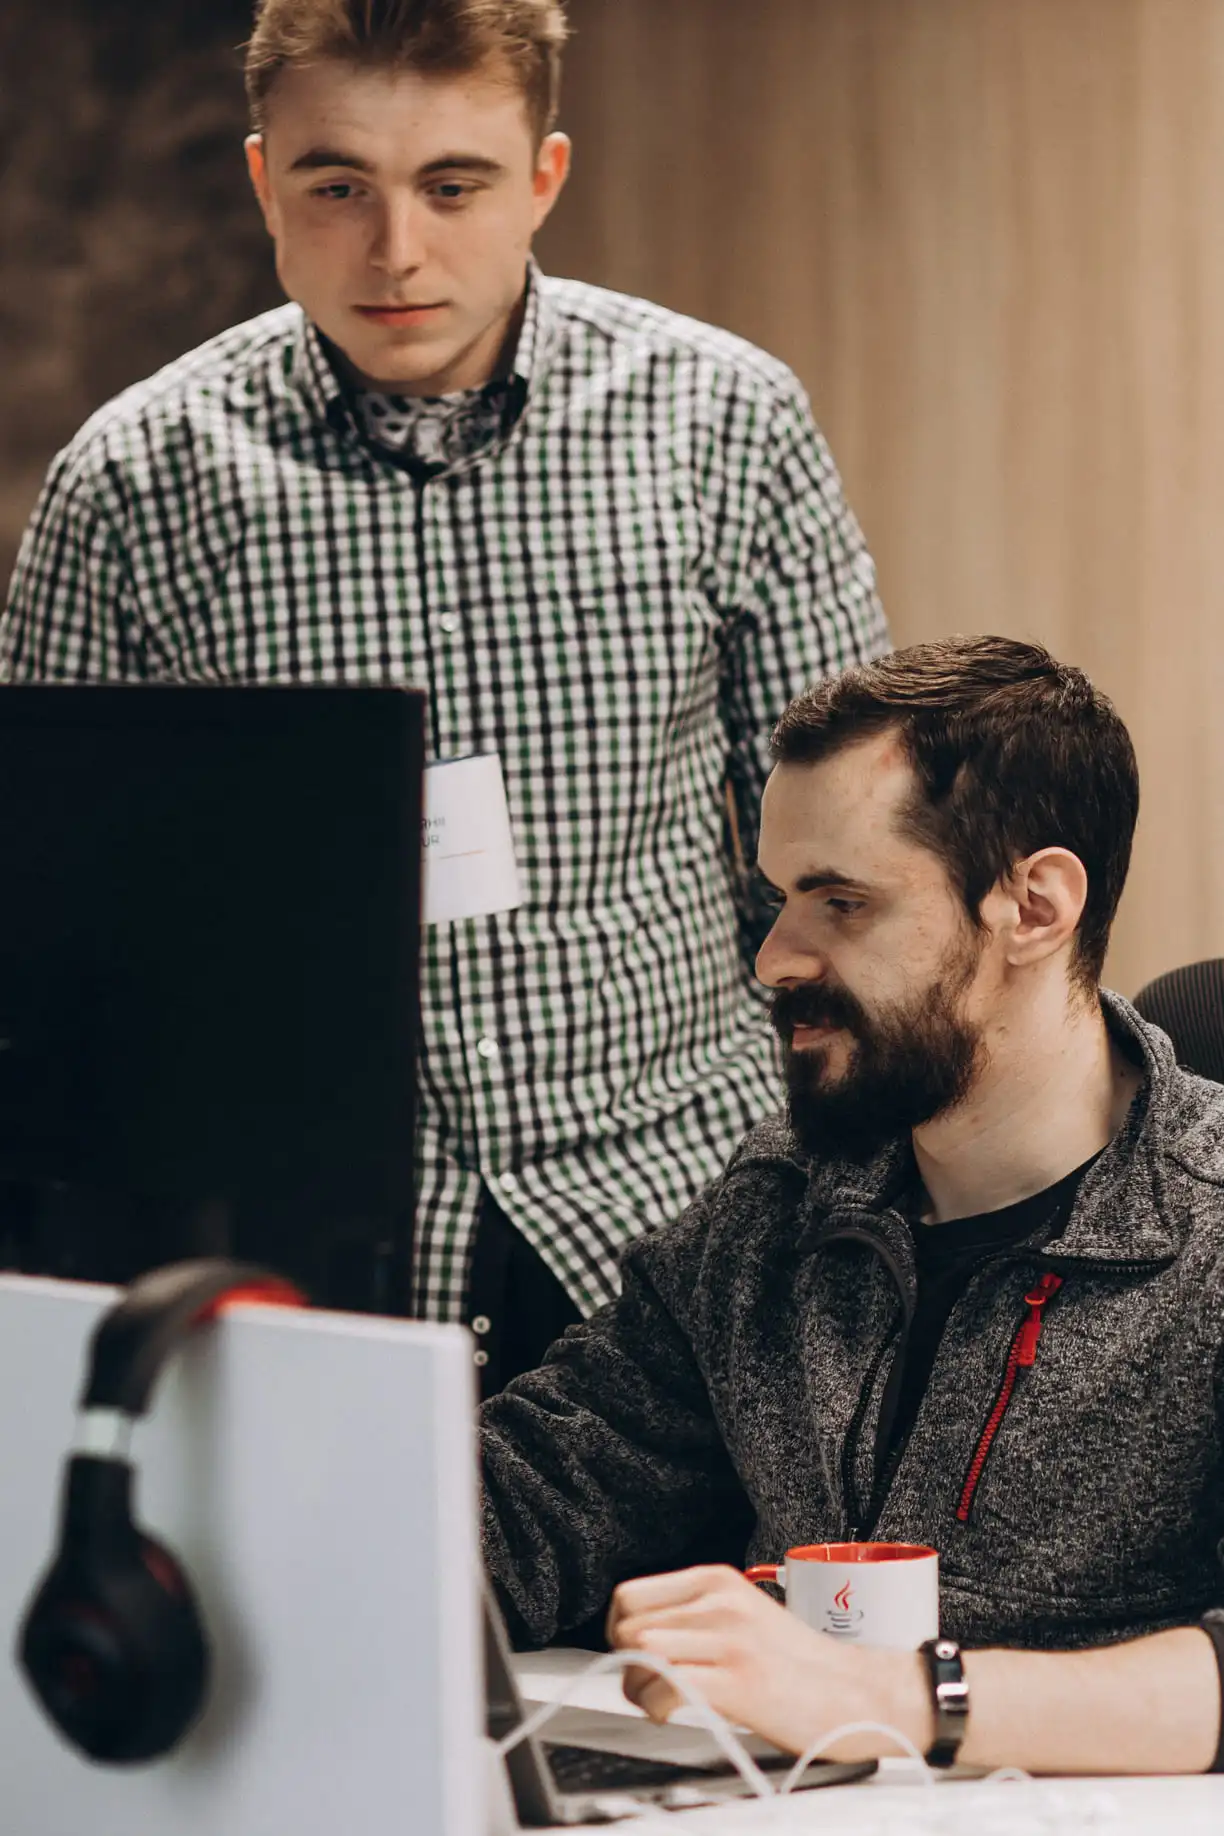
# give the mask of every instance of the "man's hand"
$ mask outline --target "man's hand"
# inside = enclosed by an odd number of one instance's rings
[[[923,1662],[917,1653],[860,1647],[815,1632],[729,1567],[700,1567],[621,1584],[614,1595],[606,1629],[614,1648],[642,1650],[667,1659],[726,1720],[746,1726],[788,1751],[801,1752],[820,1734],[850,1721],[870,1720],[902,1731],[924,1753],[932,1741],[932,1717]],[[1099,1649],[1053,1653],[996,1649],[972,1651],[966,1658],[971,1704],[968,1733],[960,1757],[971,1766],[1015,1765],[1036,1773],[1181,1773],[1207,1770],[1216,1752],[1222,1715],[1219,1672],[1210,1638],[1198,1627],[1182,1627]],[[625,1694],[656,1721],[664,1722],[680,1703],[670,1684],[638,1667],[625,1675]],[[866,1734],[839,1741],[827,1751],[832,1758],[874,1757],[891,1750],[887,1737]]]
[[[643,1650],[668,1660],[727,1721],[747,1726],[786,1750],[798,1753],[823,1732],[849,1721],[872,1720],[901,1728],[923,1751],[931,1738],[927,1691],[919,1657],[910,1653],[862,1649],[819,1634],[730,1567],[705,1566],[623,1583],[614,1593],[606,1628],[613,1648]],[[624,1693],[657,1722],[665,1722],[681,1700],[668,1682],[637,1666],[625,1673]],[[869,1735],[848,1738],[829,1751],[831,1757],[846,1758],[877,1754],[889,1744]]]

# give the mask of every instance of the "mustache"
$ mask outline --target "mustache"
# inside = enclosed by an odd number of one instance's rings
[[[819,983],[806,983],[774,991],[770,1005],[771,1023],[785,1044],[789,1044],[797,1027],[828,1025],[859,1033],[865,1028],[867,1018],[861,1005],[846,989]]]

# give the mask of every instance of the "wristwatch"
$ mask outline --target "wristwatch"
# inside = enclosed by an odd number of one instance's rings
[[[934,1741],[925,1756],[927,1765],[946,1769],[954,1763],[966,1732],[969,1713],[969,1693],[959,1646],[952,1640],[940,1637],[925,1641],[919,1648],[926,1665],[931,1687],[934,1716]]]

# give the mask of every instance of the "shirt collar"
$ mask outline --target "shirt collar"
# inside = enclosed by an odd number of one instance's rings
[[[345,390],[328,355],[327,346],[317,327],[302,314],[296,347],[290,362],[290,378],[310,412],[320,421],[351,423]],[[555,310],[548,297],[544,279],[533,256],[528,261],[524,312],[510,375],[518,383],[524,403],[544,371],[555,342],[557,325]]]
[[[556,328],[556,313],[548,294],[541,271],[532,256],[528,261],[525,309],[511,372],[529,394],[534,383],[543,373],[555,342]]]
[[[337,418],[348,419],[348,412],[342,384],[328,357],[326,346],[317,328],[302,313],[296,345],[290,364],[291,379],[312,415],[317,419],[335,422]]]

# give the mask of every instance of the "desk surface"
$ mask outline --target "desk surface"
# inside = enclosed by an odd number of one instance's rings
[[[618,1828],[678,1836],[766,1836],[766,1832],[827,1832],[829,1836],[1034,1836],[1091,1832],[1096,1836],[1220,1836],[1224,1829],[1224,1776],[1170,1778],[1044,1779],[1014,1783],[955,1779],[928,1786],[904,1763],[884,1761],[875,1779],[766,1803],[738,1802],[708,1810],[649,1815]],[[523,1696],[530,1702],[550,1701],[591,1662],[591,1653],[560,1648],[516,1657],[515,1666]],[[623,1697],[617,1675],[609,1674],[583,1681],[569,1699],[576,1707],[639,1715]],[[676,1720],[691,1723],[692,1716],[683,1711]]]

